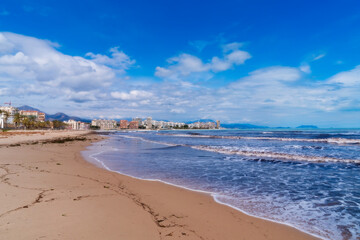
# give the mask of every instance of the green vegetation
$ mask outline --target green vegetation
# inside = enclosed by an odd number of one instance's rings
[[[62,122],[57,120],[51,121],[37,121],[36,117],[34,116],[28,116],[20,115],[19,113],[15,113],[13,116],[13,124],[7,124],[7,129],[20,129],[32,130],[35,129],[65,129],[66,125],[66,124]],[[5,113],[5,121],[8,121],[9,115],[7,112],[3,112]],[[0,113],[1,115],[1,110]]]
[[[90,129],[93,130],[99,130],[101,128],[98,126],[90,126]]]

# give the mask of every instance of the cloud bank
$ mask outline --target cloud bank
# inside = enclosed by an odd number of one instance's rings
[[[137,62],[117,47],[111,48],[108,55],[89,52],[80,57],[63,54],[59,49],[59,44],[49,41],[3,31],[0,35],[0,99],[12,100],[20,105],[25,104],[40,107],[50,113],[59,110],[75,115],[86,117],[112,116],[139,117],[152,116],[159,119],[184,120],[203,118],[219,119],[226,122],[239,122],[244,121],[272,126],[285,125],[290,122],[294,124],[309,124],[316,122],[323,126],[336,126],[338,121],[348,125],[355,121],[349,120],[360,116],[360,65],[346,71],[337,73],[326,79],[311,79],[311,62],[297,66],[271,66],[255,69],[220,87],[209,87],[203,83],[221,73],[242,67],[251,58],[251,54],[240,49],[243,44],[237,43],[222,45],[222,56],[214,56],[205,60],[197,56],[185,53],[167,59],[167,65],[163,67],[158,66],[154,70],[154,76],[144,76],[145,82],[140,84],[135,77],[128,76],[128,72]],[[322,59],[324,55],[317,55],[314,60]]]
[[[196,56],[184,53],[178,56],[167,59],[169,66],[165,67],[156,67],[155,76],[165,79],[174,80],[183,80],[186,78],[193,78],[194,80],[194,75],[197,74],[202,73],[201,78],[206,78],[213,75],[210,73],[215,73],[225,71],[230,69],[238,65],[244,64],[246,60],[250,59],[252,57],[248,52],[237,49],[241,46],[239,43],[234,43],[223,46],[224,54],[221,58],[216,56],[212,57],[212,59],[206,63]],[[195,77],[199,79],[199,76]]]

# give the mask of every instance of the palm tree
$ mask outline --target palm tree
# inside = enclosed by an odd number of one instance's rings
[[[22,120],[22,124],[24,125],[25,129],[31,129],[35,124],[35,120],[34,122],[35,117],[33,116],[24,116],[24,118]]]
[[[13,121],[15,125],[15,128],[17,128],[21,122],[21,117],[20,113],[15,113],[14,116]]]

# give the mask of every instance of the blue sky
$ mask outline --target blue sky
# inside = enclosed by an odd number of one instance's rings
[[[112,118],[153,116],[153,118],[185,121],[201,118],[219,119],[223,122],[233,122],[250,123],[271,126],[295,126],[303,124],[313,124],[322,127],[360,127],[360,2],[347,0],[341,1],[122,1],[25,1],[3,0],[0,4],[0,102],[11,101],[16,105],[28,104],[50,113],[61,111],[74,115],[91,118],[105,117]]]

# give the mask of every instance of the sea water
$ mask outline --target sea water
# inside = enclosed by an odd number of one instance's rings
[[[209,192],[219,202],[228,205],[251,215],[290,225],[309,233],[327,239],[359,239],[360,235],[360,130],[267,130],[217,130],[149,131],[118,132],[111,134],[109,139],[95,144],[84,153],[90,161],[95,161],[110,170],[142,179],[160,180],[164,182],[191,189]]]

